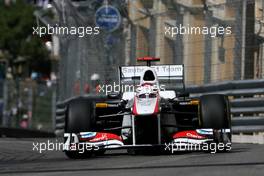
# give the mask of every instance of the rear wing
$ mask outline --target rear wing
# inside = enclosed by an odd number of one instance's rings
[[[174,80],[178,80],[182,82],[184,85],[184,65],[154,65],[150,67],[155,69],[159,80],[169,80],[167,81]],[[127,83],[132,82],[135,80],[139,80],[141,75],[143,74],[144,70],[148,68],[148,66],[121,66],[120,68],[119,66],[119,71],[120,79],[119,77],[120,83],[120,84],[124,84]]]

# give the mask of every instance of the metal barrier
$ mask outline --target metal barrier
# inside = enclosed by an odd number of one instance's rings
[[[38,131],[54,132],[55,126],[54,118],[55,113],[56,95],[55,83],[49,84],[44,81],[38,81],[30,79],[23,79],[17,80],[11,79],[8,79],[0,81],[0,127],[3,128],[18,129],[22,128],[26,130]],[[17,132],[17,136],[21,135]]]
[[[0,137],[7,137],[24,138],[50,138],[55,137],[55,136],[54,132],[45,131],[39,130],[28,129],[16,128],[4,127],[0,127]]]
[[[228,96],[230,100],[232,117],[232,129],[233,133],[247,133],[264,132],[264,78],[259,80],[248,80],[230,81],[205,85],[201,86],[186,86],[186,92],[189,92],[191,97],[196,97],[207,94],[223,94]],[[56,134],[62,134],[64,129],[64,122],[65,116],[66,106],[70,99],[63,102],[57,103],[56,116]]]
[[[65,125],[65,117],[67,104],[68,100],[67,100],[63,102],[58,102],[56,106],[56,111],[55,132],[56,135],[60,135],[63,134]]]

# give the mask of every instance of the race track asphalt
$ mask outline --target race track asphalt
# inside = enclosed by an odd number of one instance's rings
[[[66,157],[62,151],[44,151],[41,153],[35,149],[33,152],[33,143],[42,142],[47,143],[47,139],[26,139],[0,138],[0,175],[19,175],[24,176],[28,175],[41,176],[45,175],[49,176],[62,175],[68,176],[77,175],[87,175],[91,176],[95,175],[104,176],[130,176],[135,175],[150,176],[181,175],[187,176],[190,175],[204,176],[221,175],[231,175],[246,176],[257,175],[264,176],[264,145],[252,144],[233,144],[232,151],[225,153],[218,153],[214,154],[201,152],[178,153],[171,155],[128,155],[125,150],[119,150],[109,151],[103,156],[95,156],[91,158],[78,160],[71,160]],[[55,143],[56,139],[50,139]]]

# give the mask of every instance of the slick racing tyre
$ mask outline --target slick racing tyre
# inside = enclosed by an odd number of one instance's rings
[[[200,114],[199,119],[200,128],[206,129],[213,129],[214,143],[218,143],[216,144],[223,143],[225,144],[230,143],[231,146],[231,131],[227,133],[223,132],[220,131],[224,129],[229,129],[231,130],[231,120],[229,102],[227,97],[223,95],[205,95],[200,98],[199,113]]]
[[[200,115],[199,121],[201,129],[202,128],[223,129],[231,128],[230,112],[228,100],[224,95],[205,95],[200,98],[200,107],[199,105],[200,113],[199,111]]]
[[[65,133],[76,133],[90,131],[94,131],[93,127],[95,127],[95,117],[93,109],[93,105],[92,102],[86,99],[77,99],[70,102],[67,108],[65,124]],[[65,151],[65,154],[70,158],[76,159],[80,158],[84,158],[88,157],[92,155],[92,151],[85,151],[84,153],[80,153],[77,151]]]

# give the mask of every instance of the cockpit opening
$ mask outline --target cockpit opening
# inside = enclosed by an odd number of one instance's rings
[[[146,81],[154,81],[155,79],[154,73],[150,70],[147,70],[144,75],[143,80]]]

